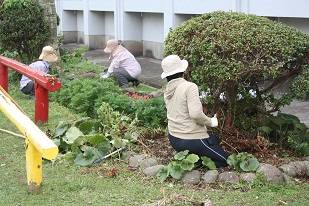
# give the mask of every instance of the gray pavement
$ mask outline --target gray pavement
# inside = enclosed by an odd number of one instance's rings
[[[137,60],[140,64],[142,68],[142,72],[140,77],[139,79],[141,82],[153,87],[157,88],[161,88],[166,82],[166,79],[162,80],[160,76],[162,72],[161,64],[161,60],[159,60],[147,57],[139,56],[141,57],[136,57]],[[102,50],[104,49],[99,49],[95,50],[91,50],[83,52],[84,53],[84,57],[86,58],[93,63],[97,65],[101,65],[107,68],[108,68],[110,62],[108,59],[109,55]],[[71,44],[66,44],[61,47],[64,48],[70,51],[75,48],[81,47],[86,45],[73,43]]]
[[[150,86],[157,88],[161,88],[166,83],[166,79],[162,80],[160,76],[162,72],[161,64],[161,60],[154,59],[146,57],[140,56],[142,57],[136,57],[137,61],[141,64],[142,72],[140,78],[141,82]],[[304,100],[300,101],[294,100],[291,105],[283,107],[281,110],[283,113],[292,114],[296,116],[304,123],[309,127],[309,100]],[[95,64],[105,66],[107,69],[110,63],[108,59],[108,54],[104,53],[103,49],[96,50],[90,50],[84,52],[84,57],[90,61]],[[65,48],[71,51],[72,49],[84,46],[85,45],[73,43],[71,44],[66,44],[61,47]]]

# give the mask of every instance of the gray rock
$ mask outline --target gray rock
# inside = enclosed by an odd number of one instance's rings
[[[135,153],[131,151],[125,151],[127,152],[123,152],[121,156],[121,159],[125,161],[127,163],[128,163],[130,158],[135,155]]]
[[[212,201],[210,200],[206,200],[205,203],[204,201],[202,206],[212,206]]]
[[[304,161],[304,164],[306,168],[306,174],[309,178],[309,161]]]
[[[288,175],[284,173],[283,174],[283,180],[285,185],[289,185],[293,183],[289,175]]]
[[[96,77],[97,75],[94,73],[85,73],[84,75],[83,73],[83,78],[92,79]]]
[[[309,156],[307,156],[306,158],[305,156],[305,161],[309,161]]]
[[[307,175],[307,169],[309,165],[309,162],[307,161],[295,161],[297,162],[293,162],[286,164],[285,164],[279,167],[279,168],[282,172],[287,174],[288,175],[293,176],[291,177],[302,176]]]
[[[152,166],[147,168],[143,170],[143,173],[147,176],[156,176],[159,171],[162,167],[166,167],[163,165],[154,165],[156,166]]]
[[[219,172],[216,170],[210,170],[208,171],[204,174],[202,178],[203,178],[205,183],[209,184],[210,183],[214,183],[216,180],[218,176]]]
[[[139,167],[143,159],[147,158],[146,157],[145,155],[135,155],[129,158],[129,164],[128,162],[129,167]]]
[[[78,77],[74,74],[69,74],[71,75],[67,75],[66,78],[72,80],[72,79],[76,79]]]
[[[125,88],[124,91],[127,91],[132,93],[135,92],[134,88],[132,87],[127,87],[129,88]]]
[[[140,165],[140,168],[143,169],[144,169],[148,167],[158,165],[158,161],[156,159],[152,158],[147,158],[143,160],[142,161]]]
[[[245,173],[240,175],[240,179],[250,183],[251,182],[255,179],[256,175],[253,173]]]
[[[151,92],[149,95],[154,97],[155,98],[163,96],[163,91],[162,90],[158,90],[154,92]]]
[[[200,175],[201,175],[199,171],[197,170],[191,170],[193,171],[188,171],[184,172],[182,179],[181,178],[182,183],[188,184],[192,184],[195,185],[199,183],[200,181]]]
[[[222,183],[230,183],[234,184],[239,182],[240,180],[239,176],[236,173],[232,172],[224,172],[220,174],[219,173],[218,181]]]
[[[267,182],[271,182],[277,184],[282,184],[283,182],[283,175],[281,171],[276,167],[272,165],[268,164],[263,164],[263,162],[257,170],[257,172],[263,173],[265,177]]]

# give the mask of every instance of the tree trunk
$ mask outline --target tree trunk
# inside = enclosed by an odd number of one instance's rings
[[[46,41],[46,45],[52,46],[57,52],[59,58],[57,62],[53,63],[54,66],[56,66],[59,72],[62,73],[63,69],[62,68],[62,63],[61,61],[58,41],[57,34],[57,15],[56,11],[55,2],[54,0],[38,0],[39,4],[44,8],[45,12],[45,14],[44,14],[46,18],[50,23],[50,38]]]

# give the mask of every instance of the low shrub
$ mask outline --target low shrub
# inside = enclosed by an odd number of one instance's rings
[[[81,80],[74,80],[64,83],[63,87],[57,92],[51,94],[51,101],[56,101],[62,105],[80,114],[93,118],[97,118],[97,109],[100,108],[103,103],[108,103],[114,110],[125,114],[129,116],[133,119],[136,117],[143,126],[153,128],[158,128],[167,125],[166,116],[166,111],[163,98],[155,98],[144,100],[132,100],[129,96],[125,95],[119,87],[115,85],[113,81],[102,81],[86,79]]]

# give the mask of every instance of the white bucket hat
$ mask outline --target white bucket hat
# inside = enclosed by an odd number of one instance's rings
[[[161,64],[162,70],[163,68],[163,72],[161,75],[162,80],[168,76],[169,76],[173,75],[177,73],[183,72],[187,69],[188,65],[188,62],[185,60],[181,60],[179,56],[175,55],[169,55],[162,60]]]
[[[39,59],[41,59],[48,62],[54,62],[58,60],[58,57],[54,49],[50,46],[45,46],[42,50],[42,52],[39,57]]]
[[[111,53],[113,49],[117,47],[118,45],[118,40],[112,39],[107,41],[107,45],[105,49],[104,48],[104,52],[109,53]]]

